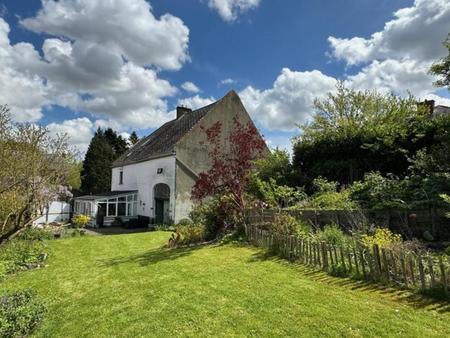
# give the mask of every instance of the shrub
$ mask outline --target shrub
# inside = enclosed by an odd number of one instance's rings
[[[343,231],[336,225],[326,225],[323,230],[319,230],[316,232],[315,237],[317,241],[323,241],[327,243],[336,245],[340,245],[344,244],[349,236],[345,235]]]
[[[33,290],[22,290],[5,294],[0,297],[0,337],[24,337],[30,334],[41,322],[46,312],[46,308]]]
[[[88,215],[78,214],[72,218],[72,224],[77,227],[81,228],[86,226],[89,222],[90,221],[90,217]]]
[[[310,226],[298,220],[294,217],[290,215],[281,213],[283,214],[278,214],[274,216],[274,221],[270,223],[270,232],[286,235],[297,235],[301,237],[309,237],[311,230]]]
[[[206,240],[211,240],[218,237],[229,229],[239,229],[242,222],[241,218],[237,212],[235,207],[229,196],[224,195],[196,205],[191,211],[190,216],[194,224],[201,224],[205,226],[205,232]]]
[[[361,236],[361,241],[363,245],[370,249],[376,244],[381,248],[387,248],[395,246],[393,245],[398,245],[402,243],[402,239],[401,235],[392,233],[389,229],[385,228],[376,228],[373,235],[368,235],[366,234]]]
[[[44,260],[45,256],[44,250],[44,246],[43,242],[24,240],[15,239],[0,247],[0,260],[4,266],[0,268],[5,273],[13,273],[20,270],[25,269],[38,264]]]
[[[178,226],[169,241],[169,247],[175,247],[181,245],[186,245],[203,242],[206,238],[206,227],[203,225],[194,223],[190,223],[192,224]]]
[[[49,240],[54,238],[54,235],[52,231],[44,229],[33,227],[31,227],[26,229],[17,236],[16,239],[22,240],[37,241]]]

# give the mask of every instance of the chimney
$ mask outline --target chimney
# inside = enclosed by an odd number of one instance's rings
[[[419,105],[420,106],[426,107],[430,114],[431,115],[433,115],[434,111],[435,101],[433,100],[426,100],[425,98],[424,102],[420,102]]]
[[[188,113],[192,111],[192,109],[185,107],[179,106],[176,108],[177,114],[177,119],[181,118],[185,113]]]

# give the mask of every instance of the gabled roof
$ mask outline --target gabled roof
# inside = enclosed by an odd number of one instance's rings
[[[163,156],[171,155],[174,151],[176,143],[188,132],[193,128],[195,124],[201,120],[220,100],[196,110],[183,114],[180,118],[169,121],[156,130],[148,136],[142,139],[122,155],[113,163],[113,167],[117,167],[140,162]]]

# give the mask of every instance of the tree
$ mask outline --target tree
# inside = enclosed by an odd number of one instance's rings
[[[111,187],[111,168],[114,161],[128,149],[128,145],[126,140],[116,132],[109,128],[104,131],[100,128],[98,128],[91,141],[85,156],[83,163],[83,167],[81,179],[81,191],[85,194],[91,194],[109,191]]]
[[[115,158],[117,158],[127,150],[128,148],[127,140],[126,140],[120,135],[116,132],[110,128],[109,128],[104,131],[104,136],[106,140],[110,145],[112,148],[115,155]]]
[[[378,93],[374,91],[359,91],[347,88],[342,83],[337,86],[336,92],[328,94],[327,99],[315,101],[316,114],[311,123],[300,126],[302,133],[295,141],[294,146],[293,166],[298,178],[297,185],[306,185],[309,192],[314,178],[321,176],[331,181],[336,181],[341,185],[347,185],[364,178],[365,173],[377,171],[384,175],[391,173],[401,177],[407,175],[410,164],[409,160],[418,150],[433,144],[436,134],[441,132],[442,128],[438,124],[446,124],[450,127],[450,119],[445,120],[436,118],[430,119],[429,112],[425,107],[418,105],[416,100],[412,97],[403,98],[392,95]]]
[[[68,194],[67,190],[62,186],[66,184],[74,156],[70,151],[65,135],[51,136],[46,128],[36,125],[24,123],[20,124],[12,122],[9,110],[6,106],[0,106],[0,243],[4,242],[26,227],[31,225],[40,210],[55,198]]]
[[[131,145],[135,145],[139,140],[139,137],[138,137],[136,132],[134,131],[133,130],[129,137],[129,143],[130,141]]]
[[[269,182],[272,178],[277,185],[290,185],[292,182],[292,165],[290,161],[289,153],[285,150],[280,149],[276,148],[276,149],[271,150],[269,154],[263,158],[259,159],[255,161],[256,173],[259,178],[264,181]]]
[[[440,77],[434,84],[439,87],[446,87],[450,92],[450,34],[449,34],[443,44],[448,51],[448,55],[432,65],[430,69],[430,73],[439,77]]]
[[[259,134],[253,123],[242,125],[235,116],[234,121],[234,127],[228,138],[230,146],[229,151],[224,151],[221,143],[222,135],[222,124],[217,122],[207,129],[203,128],[207,141],[211,146],[209,153],[212,163],[211,168],[207,171],[200,174],[192,190],[192,196],[194,200],[200,201],[210,197],[218,198],[221,204],[220,209],[225,209],[237,215],[237,222],[242,222],[246,204],[245,195],[249,181],[249,175],[254,165],[253,161],[264,154],[267,150],[266,144]],[[234,224],[221,224],[222,227],[234,226]]]
[[[81,181],[81,189],[84,194],[94,194],[109,191],[111,186],[111,165],[115,158],[115,154],[111,146],[106,139],[102,130],[98,129],[95,134],[90,143],[84,159]]]

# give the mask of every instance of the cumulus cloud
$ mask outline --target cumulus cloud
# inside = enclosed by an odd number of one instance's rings
[[[187,81],[189,82],[184,82],[181,86],[184,90],[192,93],[196,93],[200,92],[200,90],[194,83]]]
[[[43,80],[31,70],[39,61],[39,55],[31,44],[25,43],[20,43],[11,45],[8,35],[10,31],[9,25],[0,17],[0,104],[6,104],[10,107],[14,120],[22,122],[34,122],[38,120],[42,117],[42,107],[48,103],[46,96],[46,89]]]
[[[272,88],[264,90],[259,90],[249,86],[239,93],[245,106],[253,118],[265,127],[269,129],[291,130],[295,129],[297,124],[306,122],[310,117],[313,112],[312,108],[314,99],[322,97],[335,89],[337,80],[332,77],[327,76],[317,70],[301,72],[293,71],[285,67],[275,81]]]
[[[224,21],[231,22],[235,21],[238,17],[238,15],[246,12],[250,10],[258,7],[260,3],[260,0],[209,0],[208,3],[209,7],[214,10],[217,11],[220,16]]]
[[[434,78],[428,74],[429,66],[421,62],[410,60],[401,61],[390,59],[382,61],[374,61],[360,70],[357,74],[348,76],[345,81],[346,85],[359,90],[374,89],[381,92],[392,93],[399,95],[406,95],[410,93],[420,98],[429,93],[434,91],[433,82]]]
[[[70,144],[76,148],[80,153],[84,153],[87,149],[91,139],[94,134],[94,125],[87,117],[81,118],[66,120],[61,123],[50,123],[47,127],[51,134],[55,135],[59,134],[62,135],[64,134],[68,136]]]
[[[97,119],[121,126],[122,131],[130,127],[143,128],[155,127],[167,121],[171,116],[168,112],[166,98],[177,94],[177,89],[164,79],[159,78],[158,69],[178,70],[189,58],[187,51],[189,31],[181,20],[168,14],[156,19],[149,4],[144,0],[57,1],[44,0],[36,16],[19,21],[25,28],[48,35],[39,51],[31,44],[22,42],[12,45],[8,37],[9,25],[0,17],[0,102],[10,105],[16,121],[38,121],[42,116],[42,110],[45,106],[58,105],[90,113]],[[98,17],[115,18],[110,20],[99,20]]]
[[[190,108],[194,110],[205,106],[214,102],[215,101],[214,97],[202,97],[198,95],[196,95],[191,97],[180,99],[178,100],[177,105]]]
[[[442,45],[450,28],[450,2],[446,0],[416,0],[412,6],[400,9],[394,13],[394,19],[386,23],[382,31],[376,32],[366,39],[361,37],[343,38],[329,37],[331,48],[331,54],[338,59],[344,60],[347,64],[352,65],[367,62],[374,60],[393,59],[403,60],[408,59],[427,62],[431,62],[445,55],[445,49]]]
[[[25,27],[35,32],[50,34],[56,36],[64,36],[72,40],[83,41],[89,45],[100,45],[114,53],[127,59],[138,65],[154,65],[166,69],[179,69],[189,58],[187,51],[189,39],[189,30],[179,18],[169,14],[165,14],[158,19],[153,15],[151,5],[144,0],[79,0],[75,1],[69,0],[42,0],[42,7],[35,17],[23,19],[19,22]]]

